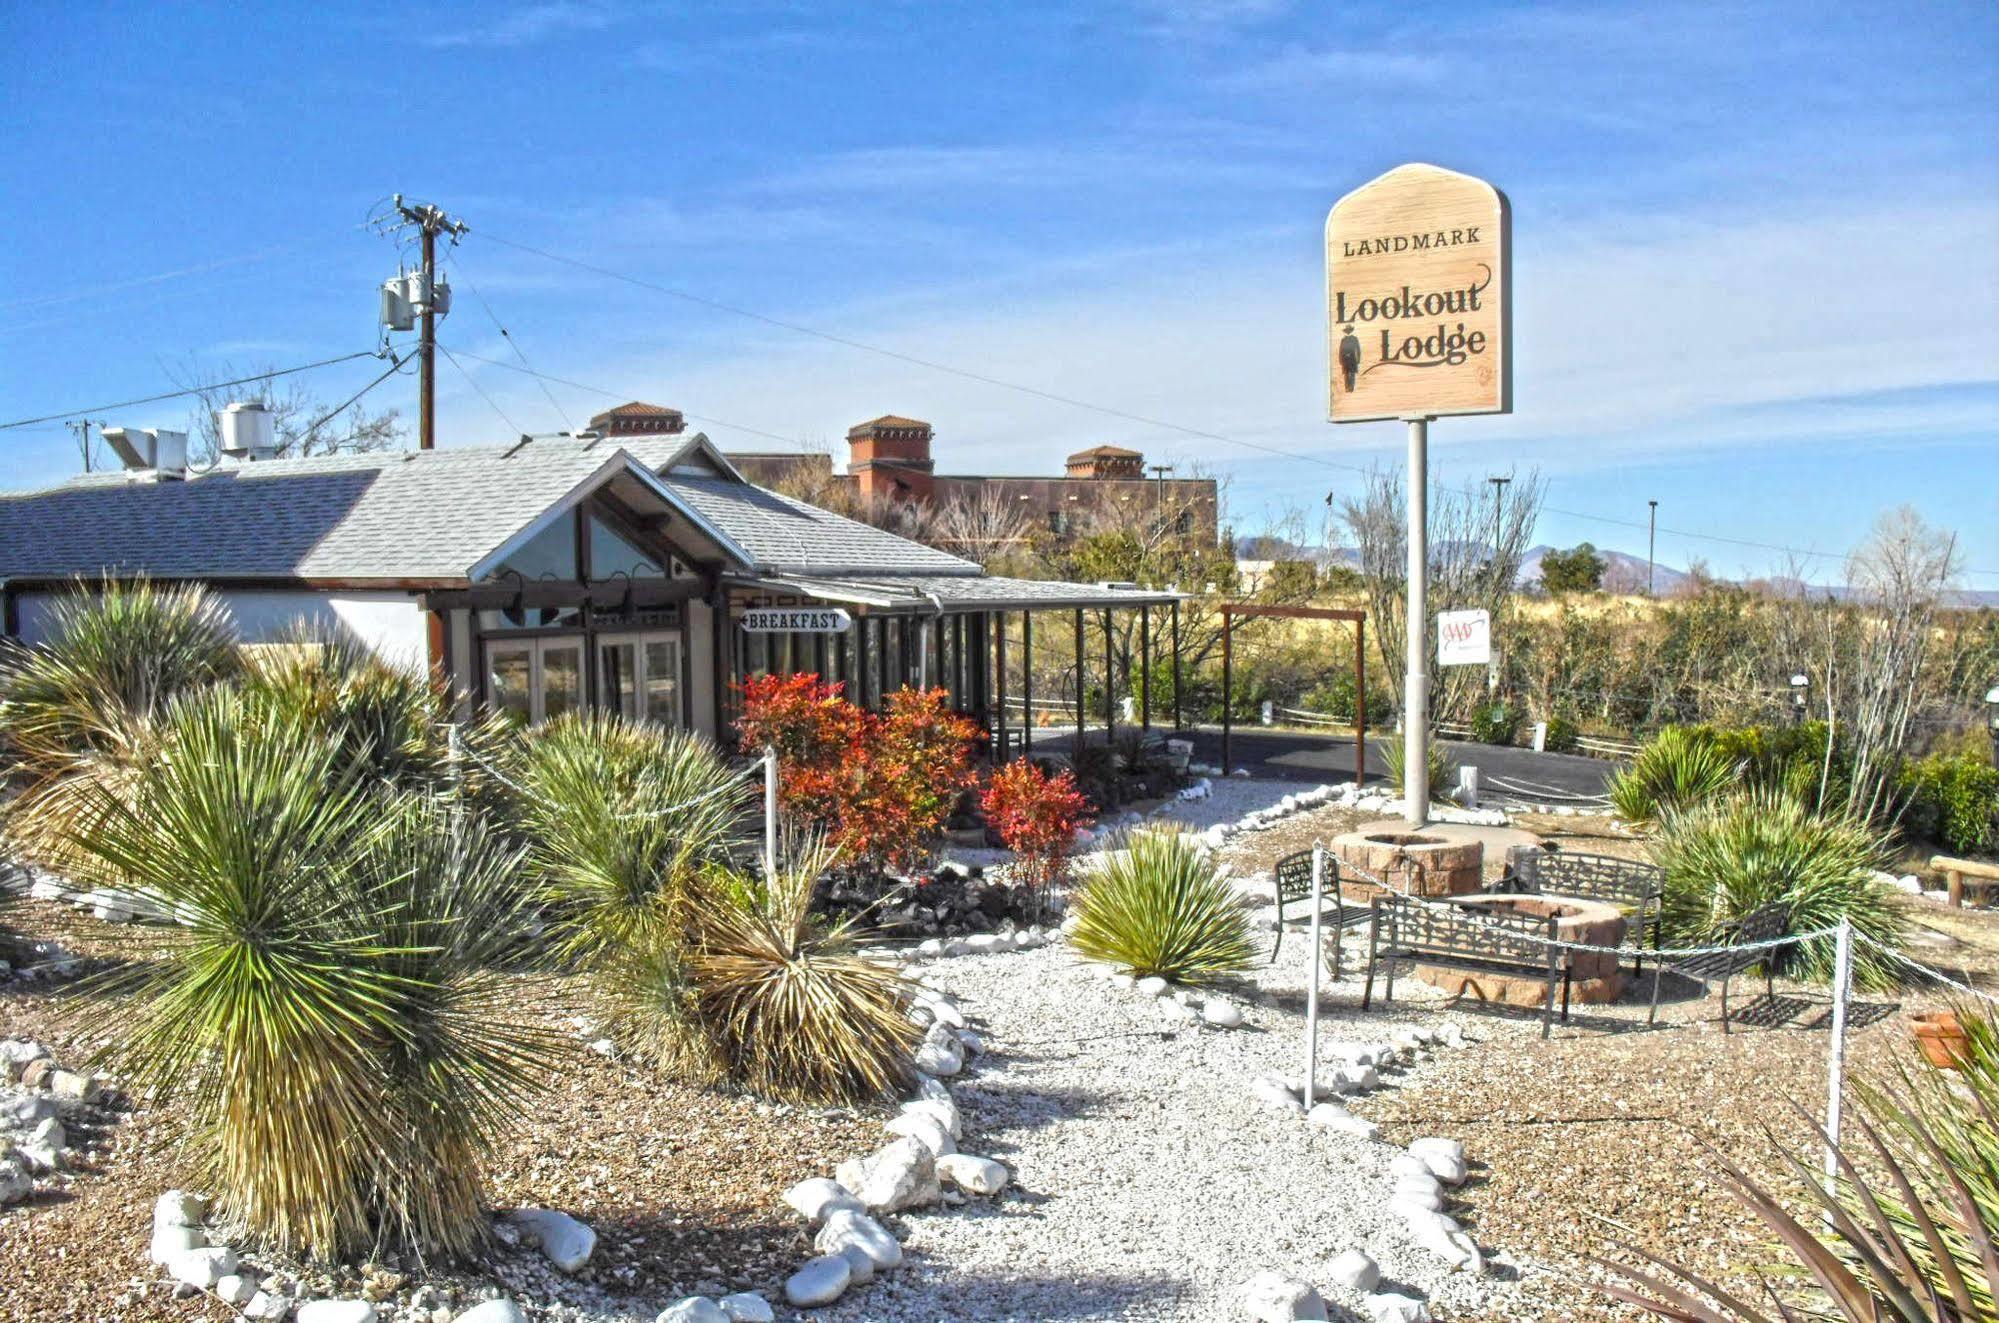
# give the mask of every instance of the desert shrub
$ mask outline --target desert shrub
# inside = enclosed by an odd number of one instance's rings
[[[1069,940],[1079,953],[1139,976],[1157,975],[1177,982],[1202,983],[1249,968],[1257,958],[1248,917],[1236,893],[1213,860],[1193,838],[1176,832],[1134,832],[1123,848],[1109,852],[1079,890],[1072,905],[1077,920]]]
[[[1631,766],[1614,776],[1608,786],[1609,801],[1620,817],[1633,823],[1655,820],[1667,813],[1704,803],[1732,788],[1736,778],[1736,766],[1705,733],[1685,727],[1667,727],[1638,753]]]
[[[1783,1195],[1721,1159],[1723,1182],[1763,1225],[1789,1262],[1776,1272],[1810,1286],[1815,1298],[1800,1301],[1794,1284],[1780,1296],[1766,1280],[1753,1306],[1707,1279],[1632,1244],[1611,1243],[1646,1265],[1641,1269],[1592,1255],[1592,1260],[1618,1280],[1596,1288],[1655,1317],[1708,1323],[1764,1323],[1769,1317],[1837,1319],[1850,1323],[1963,1323],[1993,1318],[1995,1266],[1999,1260],[1999,1144],[1992,1118],[1999,1114],[1999,1032],[1988,1009],[1957,1012],[1971,1045],[1955,1085],[1936,1070],[1903,1068],[1885,1078],[1854,1081],[1857,1103],[1838,1149],[1839,1180],[1822,1176],[1819,1150],[1778,1152],[1778,1165],[1807,1202],[1807,1210],[1794,1215],[1790,1190]]]
[[[856,953],[849,920],[828,924],[811,915],[814,883],[830,859],[809,850],[770,879],[740,877],[721,881],[704,894],[688,967],[694,1005],[726,1075],[762,1096],[814,1103],[856,1102],[892,1096],[909,1082],[921,1031],[907,1015],[914,986],[892,968]]]
[[[1525,714],[1518,708],[1502,699],[1474,707],[1470,720],[1472,738],[1478,742],[1501,745],[1512,745],[1515,741]]]
[[[1867,825],[1837,812],[1818,813],[1783,792],[1765,786],[1667,813],[1653,853],[1666,870],[1663,923],[1671,944],[1700,945],[1720,937],[1723,926],[1772,901],[1788,905],[1790,933],[1827,929],[1845,917],[1857,931],[1895,950],[1901,944],[1902,924],[1893,887],[1875,876],[1886,856],[1885,841]],[[1816,982],[1831,978],[1835,940],[1830,934],[1777,950],[1772,962],[1792,976]],[[1863,942],[1853,943],[1855,981],[1866,988],[1888,987],[1898,981],[1891,958]]]
[[[1016,858],[1015,869],[1020,882],[1038,893],[1062,875],[1077,831],[1092,819],[1087,799],[1077,790],[1073,774],[1066,769],[1051,774],[1028,759],[1018,759],[995,771],[980,803],[989,825]]]
[[[199,587],[162,587],[143,581],[78,586],[53,605],[48,641],[28,648],[7,642],[0,654],[0,736],[6,743],[20,793],[6,811],[6,833],[21,855],[63,872],[77,873],[88,866],[90,856],[72,849],[72,838],[88,827],[87,814],[104,800],[95,790],[124,788],[150,754],[155,721],[174,698],[234,678],[242,665],[230,621],[219,603]]]
[[[1427,797],[1429,802],[1441,800],[1448,791],[1453,766],[1434,735],[1426,744]],[[1391,784],[1406,798],[1408,794],[1408,779],[1406,773],[1406,747],[1399,735],[1384,739],[1384,756],[1388,766]]]
[[[743,686],[743,711],[737,725],[744,748],[776,748],[780,760],[779,794],[786,811],[805,824],[823,831],[841,856],[874,873],[914,868],[937,839],[960,795],[974,783],[969,750],[978,728],[948,709],[948,691],[905,688],[889,696],[885,713],[869,713],[844,700],[839,687],[811,675],[754,677]]]
[[[1563,716],[1552,716],[1547,719],[1544,747],[1547,751],[1566,753],[1574,752],[1579,746],[1580,732],[1575,722]]]
[[[1907,800],[1905,824],[1910,833],[1942,843],[1947,850],[1959,854],[1999,853],[1999,770],[1989,762],[1964,755],[1934,754],[1905,766],[1899,782]]]
[[[93,786],[98,803],[77,844],[123,881],[159,896],[182,922],[151,935],[144,955],[107,975],[114,1059],[137,1085],[188,1098],[193,1142],[225,1212],[261,1241],[287,1251],[337,1257],[390,1241],[422,1252],[465,1253],[483,1236],[477,1173],[488,1143],[545,1068],[542,1034],[513,1016],[490,957],[519,930],[513,855],[434,804],[383,790],[366,775],[367,763],[321,732],[220,688],[178,700],[158,721],[157,749],[121,787]]]
[[[1812,721],[1786,725],[1700,726],[1690,728],[1698,737],[1707,739],[1735,766],[1738,784],[1777,788],[1810,805],[1845,803],[1851,764],[1825,721]],[[1826,746],[1833,742],[1830,759]]]
[[[517,786],[509,816],[527,841],[538,890],[551,909],[558,950],[587,964],[599,957],[666,959],[681,941],[688,926],[691,891],[703,872],[726,861],[736,820],[754,802],[756,787],[729,768],[711,742],[697,735],[606,714],[566,714],[524,733],[508,776]]]

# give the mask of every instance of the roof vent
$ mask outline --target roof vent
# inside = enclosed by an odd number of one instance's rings
[[[186,432],[164,429],[106,428],[100,434],[129,470],[139,473],[148,473],[160,479],[184,479],[187,471],[187,436]]]
[[[216,416],[220,453],[235,459],[253,461],[273,459],[277,453],[273,415],[263,403],[238,401],[227,404]]]

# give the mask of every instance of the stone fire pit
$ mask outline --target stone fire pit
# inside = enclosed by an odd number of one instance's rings
[[[1621,945],[1627,926],[1626,916],[1616,906],[1580,898],[1543,895],[1478,895],[1455,902],[1468,910],[1503,909],[1540,918],[1555,917],[1558,939],[1605,946]],[[1453,994],[1501,1004],[1537,1008],[1544,1003],[1547,988],[1541,976],[1523,971],[1519,976],[1495,972],[1474,972],[1418,965],[1415,971],[1420,978]],[[1609,952],[1572,952],[1570,1002],[1599,1003],[1614,1001],[1621,994],[1623,982],[1618,956]]]
[[[1479,841],[1456,841],[1438,835],[1371,825],[1333,838],[1329,847],[1340,860],[1413,896],[1465,895],[1478,891],[1482,884],[1483,846]]]

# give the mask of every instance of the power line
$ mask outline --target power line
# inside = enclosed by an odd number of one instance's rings
[[[102,295],[165,282],[235,266],[253,263],[309,247],[320,241],[316,238],[308,241],[277,245],[254,252],[139,277],[135,277],[62,293],[0,301],[0,309],[8,311],[81,301]]]
[[[327,412],[303,431],[292,444],[301,447],[324,424],[353,405],[366,394],[399,370],[403,364],[403,360],[397,360],[392,354],[390,367],[339,405]]]
[[[462,261],[458,260],[454,251],[446,260],[459,269],[461,277],[523,367],[532,368],[524,353],[506,326],[502,323],[476,284],[470,281],[463,271]],[[546,382],[537,377],[536,382],[565,430],[576,430],[566,412],[556,400]]]
[[[71,418],[86,414],[105,412],[172,399],[201,395],[208,392],[294,374],[365,357],[380,357],[381,350],[368,349],[296,366],[266,371],[229,381],[217,382],[119,402],[86,406],[0,424],[1,431]]]
[[[438,347],[469,384],[503,421],[511,431],[517,434],[526,435],[519,427],[481,386],[446,345],[439,341]]]

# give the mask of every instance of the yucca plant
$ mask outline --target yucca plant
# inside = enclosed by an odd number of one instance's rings
[[[154,721],[173,698],[234,678],[242,665],[230,621],[218,602],[198,586],[162,587],[145,581],[79,584],[52,605],[47,641],[37,645],[0,644],[0,729],[21,791],[6,811],[5,830],[19,854],[62,872],[79,875],[90,863],[69,844],[100,800],[95,787],[123,791],[152,748]]]
[[[782,865],[773,879],[721,876],[702,892],[697,929],[687,967],[698,1012],[728,1076],[762,1096],[822,1103],[858,1101],[892,1096],[908,1082],[921,1033],[907,1014],[914,986],[892,967],[856,954],[851,917],[828,923],[810,913],[816,881],[836,862],[829,851],[807,846]]]
[[[1779,1150],[1780,1165],[1803,1191],[1814,1215],[1796,1216],[1763,1184],[1717,1154],[1715,1160],[1730,1191],[1762,1222],[1796,1265],[1782,1291],[1766,1279],[1752,1301],[1639,1246],[1617,1244],[1647,1268],[1591,1257],[1617,1280],[1598,1289],[1655,1317],[1698,1323],[1800,1323],[1831,1318],[1857,1323],[1982,1323],[1995,1318],[1993,1286],[1999,1278],[1999,1072],[1999,1040],[1989,1011],[1959,1014],[1974,1043],[1961,1087],[1946,1082],[1936,1071],[1904,1069],[1882,1082],[1856,1084],[1857,1109],[1849,1117],[1859,1142],[1845,1136],[1836,1152],[1837,1180],[1825,1179],[1816,1154]]]
[[[1426,780],[1426,802],[1440,801],[1447,792],[1453,765],[1434,736],[1425,744]],[[1399,737],[1385,741],[1384,754],[1388,766],[1391,784],[1406,798],[1409,792],[1405,743]]]
[[[698,735],[601,714],[567,714],[524,734],[508,777],[518,788],[508,812],[530,844],[530,858],[544,898],[555,913],[560,951],[583,964],[605,956],[655,958],[683,940],[692,916],[687,902],[699,876],[728,861],[730,841],[756,790],[729,768],[712,744]]]
[[[1866,824],[1837,812],[1818,813],[1778,788],[1763,787],[1667,814],[1652,853],[1666,873],[1662,918],[1670,945],[1701,945],[1722,936],[1724,927],[1772,901],[1789,907],[1789,932],[1818,931],[1846,918],[1858,932],[1894,950],[1902,944],[1903,922],[1893,888],[1875,875],[1886,857],[1886,841]],[[1831,978],[1836,940],[1828,934],[1783,948],[1771,958],[1787,974],[1815,982]],[[1898,981],[1893,959],[1863,941],[1853,943],[1853,973],[1858,986],[1883,989]]]
[[[1651,822],[1672,811],[1689,808],[1719,796],[1736,784],[1738,765],[1704,732],[1693,728],[1667,727],[1639,752],[1630,767],[1618,773],[1609,783],[1608,794],[1611,805],[1621,819],[1634,823]]]
[[[1251,968],[1256,957],[1248,915],[1234,889],[1195,838],[1173,831],[1141,831],[1129,836],[1121,849],[1109,851],[1077,892],[1072,905],[1077,920],[1069,940],[1078,953],[1138,976],[1157,975],[1177,982],[1202,983]]]
[[[160,720],[156,751],[118,792],[104,786],[76,844],[126,881],[162,898],[181,922],[149,935],[143,953],[104,976],[115,1066],[140,1086],[188,1099],[192,1142],[225,1214],[257,1240],[286,1252],[338,1257],[388,1242],[423,1253],[464,1253],[480,1238],[477,1171],[484,1145],[533,1083],[541,1039],[508,1009],[489,957],[515,930],[509,858],[473,826],[451,838],[455,814],[372,786],[367,761],[325,730],[285,719],[236,691],[219,689],[178,700]]]

